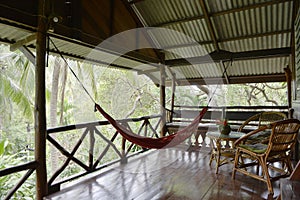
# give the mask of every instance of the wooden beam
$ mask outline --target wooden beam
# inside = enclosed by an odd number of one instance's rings
[[[109,24],[109,36],[113,36],[114,34],[114,19],[115,5],[114,7],[115,3],[115,0],[110,0],[110,17],[109,21],[110,19]]]
[[[142,19],[139,18],[139,17],[134,10],[131,5],[127,0],[122,0],[122,1],[125,6],[127,10],[130,14],[131,16],[134,20],[137,25],[137,27],[144,27],[148,25],[142,23]],[[144,35],[146,39],[153,48],[153,50],[155,54],[159,60],[159,62],[163,62],[164,58],[165,57],[161,57],[161,53],[158,51],[154,42],[150,35],[148,33],[144,34]]]
[[[263,50],[248,51],[242,52],[234,52],[234,53],[223,51],[218,52],[214,52],[211,54],[203,56],[189,58],[187,59],[179,59],[167,60],[166,59],[165,64],[171,67],[177,66],[181,66],[195,64],[201,64],[217,62],[224,61],[229,61],[233,60],[234,61],[240,60],[259,59],[268,58],[283,57],[290,56],[291,54],[291,48],[288,47],[286,48],[267,49]]]
[[[11,45],[10,46],[10,51],[14,51],[22,46],[27,45],[27,44],[32,42],[32,41],[36,40],[37,36],[37,35],[38,34],[34,33],[30,35],[25,38],[18,41]]]
[[[255,83],[275,82],[286,82],[286,77],[284,73],[279,73],[281,74],[269,74],[263,75],[243,76],[239,76],[229,77],[229,84],[236,84]],[[226,82],[225,78],[208,77],[206,78],[186,79],[183,80],[177,79],[177,82],[179,86],[193,85],[207,85],[222,84],[226,84]],[[172,85],[172,81],[171,80],[167,80],[166,82],[166,86],[170,87]]]
[[[47,2],[43,0],[39,0],[38,3],[39,3],[38,26],[36,45],[36,56],[35,79],[35,105],[34,109],[35,119],[35,159],[38,164],[36,171],[36,199],[43,199],[48,193],[47,181],[46,158],[46,137],[47,133],[46,122],[46,112],[45,85],[46,49],[46,35],[48,27],[47,18],[46,16],[48,15],[47,8],[49,9]]]
[[[160,84],[160,95],[161,113],[162,117],[161,124],[161,130],[160,135],[161,137],[165,136],[166,130],[166,94],[165,90],[166,86],[165,87],[166,76],[165,67],[166,66],[162,65],[160,67],[160,73],[161,77]]]
[[[288,30],[284,30],[278,31],[270,32],[255,34],[247,35],[236,37],[227,38],[221,39],[217,39],[218,43],[228,42],[233,41],[251,39],[251,38],[266,37],[271,36],[284,34],[288,33],[292,33],[292,29],[286,29]],[[211,40],[207,41],[199,41],[191,43],[180,44],[167,46],[163,46],[162,49],[174,49],[188,47],[196,46],[200,45],[204,45],[213,44],[213,41]]]
[[[226,82],[226,84],[229,84],[229,77],[227,73],[227,68],[229,67],[224,65],[226,64],[222,61],[221,62],[222,69],[224,77],[224,78]],[[231,62],[228,62],[228,64],[231,64]]]
[[[32,64],[34,65],[36,64],[35,60],[36,62],[36,58],[34,54],[30,51],[28,47],[24,46],[20,46],[22,47],[19,47],[19,49]]]
[[[171,105],[170,121],[171,123],[173,119],[174,108],[175,100],[176,84],[176,80],[177,82],[176,78],[176,74],[174,73],[172,77],[172,87],[171,85],[172,89],[172,92]]]
[[[285,69],[284,67],[285,75],[286,75],[287,87],[287,91],[288,103],[288,107],[291,108],[292,108],[292,82],[291,84],[292,80],[292,74],[290,69],[288,65]]]
[[[202,11],[204,14],[204,18],[205,20],[210,34],[214,45],[216,50],[218,51],[220,50],[216,36],[215,32],[213,28],[212,23],[210,19],[210,17],[208,13],[207,8],[205,4],[204,0],[199,0],[202,10]]]

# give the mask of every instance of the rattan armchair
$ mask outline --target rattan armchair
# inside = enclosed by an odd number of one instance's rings
[[[234,144],[236,148],[236,151],[232,176],[233,180],[235,178],[236,172],[242,173],[251,177],[265,182],[268,188],[269,194],[274,194],[271,181],[275,181],[280,178],[289,176],[292,172],[291,155],[293,151],[297,136],[300,126],[300,121],[296,119],[289,119],[285,120],[274,122],[269,125],[263,126],[243,136],[237,140]],[[252,135],[261,132],[266,131],[270,129],[271,133],[269,139],[268,144],[259,143],[255,144],[250,144],[245,141]],[[259,171],[256,169],[262,169]]]
[[[238,132],[246,132],[252,129],[253,130],[261,127],[262,126],[267,125],[271,123],[276,121],[281,120],[287,119],[287,115],[282,112],[272,111],[265,111],[267,112],[262,112],[252,116],[252,117],[249,118],[238,128]]]

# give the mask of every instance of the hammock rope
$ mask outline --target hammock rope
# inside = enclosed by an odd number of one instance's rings
[[[95,104],[95,112],[97,111],[101,113],[118,132],[127,140],[144,148],[156,149],[167,148],[175,146],[181,143],[188,138],[195,132],[197,131],[199,123],[207,111],[208,110],[208,106],[212,99],[212,96],[216,93],[217,86],[208,102],[207,106],[203,108],[190,124],[182,129],[170,135],[158,138],[147,137],[136,134],[118,122],[105,111],[94,99],[83,84],[74,71],[70,66],[66,60],[63,55],[48,35],[48,40],[50,40],[54,47],[56,49],[60,56],[67,65],[70,70],[77,80],[86,93]],[[222,76],[225,74],[230,64],[232,65],[232,60],[224,70]]]

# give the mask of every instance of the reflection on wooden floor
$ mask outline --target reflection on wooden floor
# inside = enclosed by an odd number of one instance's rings
[[[51,200],[78,200],[93,200],[91,199],[111,200],[115,199],[120,200],[129,200],[166,199],[170,200],[174,199],[193,200],[235,199],[253,200],[260,199],[268,199],[268,191],[265,183],[237,173],[235,180],[231,180],[232,164],[227,164],[220,167],[219,174],[215,174],[215,162],[209,167],[209,151],[205,150],[192,151],[188,151],[183,147],[169,149],[153,150],[147,152],[134,158],[130,158],[127,164],[121,165],[119,164],[104,171],[100,171],[97,175],[76,184],[57,193],[51,195],[46,199]],[[279,193],[279,187],[277,182],[273,183],[274,189],[274,199]]]

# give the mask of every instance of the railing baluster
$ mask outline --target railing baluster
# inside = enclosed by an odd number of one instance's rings
[[[22,185],[30,176],[35,170],[36,169],[29,169],[26,173],[20,180],[8,193],[4,199],[5,200],[6,200],[10,199],[13,195]]]
[[[72,160],[79,165],[84,169],[87,171],[89,171],[89,168],[85,165],[79,160],[74,157],[74,155],[80,146],[88,132],[88,129],[86,129],[82,135],[80,139],[77,143],[73,149],[71,153],[70,153],[63,148],[59,143],[55,141],[52,137],[48,135],[47,138],[56,148],[61,151],[61,153],[68,157],[67,158],[67,159],[62,166],[62,167],[55,172],[49,181],[48,184],[49,185],[52,183],[67,166],[71,160]]]
[[[107,145],[103,151],[97,159],[95,163],[94,164],[93,169],[97,168],[96,167],[104,156],[108,150],[110,146],[110,144],[107,144]],[[113,142],[118,134],[118,132],[115,132],[114,136],[112,137],[111,142]]]
[[[111,164],[109,163],[100,167],[97,167],[103,158],[107,153],[111,146],[120,158],[120,160],[113,161],[112,163],[120,162],[125,163],[130,155],[130,151],[134,145],[132,142],[126,151],[126,140],[122,138],[122,143],[121,150],[118,150],[114,142],[117,137],[119,133],[118,134],[117,130],[111,139],[109,139],[98,130],[96,126],[106,126],[111,125],[106,121],[98,121],[100,122],[95,122],[83,124],[71,125],[64,127],[60,127],[49,129],[47,138],[49,142],[53,144],[61,153],[67,157],[67,160],[60,169],[58,173],[58,171],[53,175],[48,183],[50,186],[58,175],[64,170],[65,170],[71,159],[77,164],[87,171],[78,175],[60,181],[53,184],[53,187],[59,186],[60,184],[65,183],[69,180],[73,180],[77,177],[81,177],[81,176],[102,168]],[[86,128],[84,135],[80,141],[77,145],[89,134],[89,151],[88,166],[84,164],[73,156],[78,147],[76,145],[71,154],[67,151],[57,142],[50,136],[51,133],[55,133],[62,132],[79,129],[84,129],[82,128]],[[122,120],[118,120],[118,123],[124,124],[130,131],[132,131],[130,126],[129,126],[128,122],[134,122],[143,121],[142,125],[139,128],[137,134],[141,135],[141,131],[145,128],[144,134],[149,137],[148,132],[148,126],[157,135],[156,131],[153,127],[149,121],[149,119],[159,118],[156,128],[158,127],[161,119],[160,115],[155,116],[149,116],[138,118],[126,119]],[[99,136],[103,140],[108,144],[101,153],[98,158],[94,163],[95,154],[94,156],[95,150],[96,139],[95,134]]]
[[[122,153],[121,164],[123,164],[127,163],[126,152],[125,154],[126,144],[126,140],[123,136],[122,138]]]
[[[94,152],[95,139],[94,132],[94,128],[95,127],[91,128],[89,133],[90,137],[90,142],[89,157],[89,167],[91,171],[93,168]]]
[[[103,151],[94,164],[93,169],[95,169],[98,164],[107,152],[110,146],[112,146],[116,152],[120,157],[121,159],[122,157],[122,156],[120,152],[118,151],[113,143],[113,142],[118,134],[118,132],[115,132],[115,133],[111,140],[110,141],[105,138],[101,133],[99,130],[95,129],[96,134],[103,138],[108,144]]]

